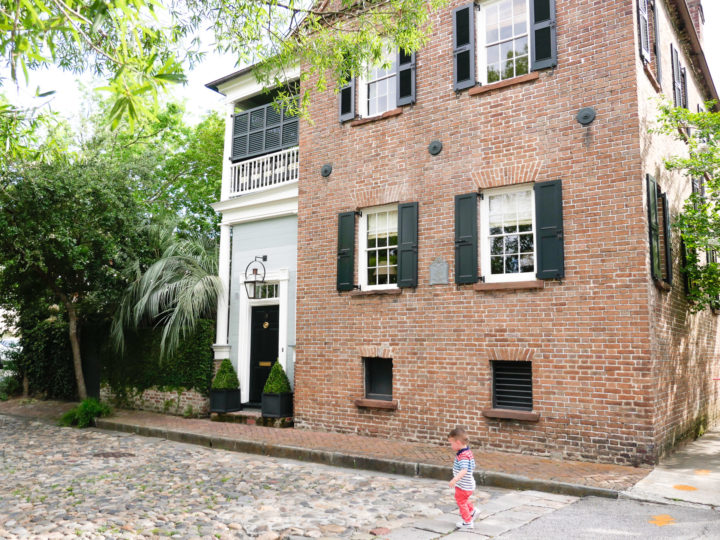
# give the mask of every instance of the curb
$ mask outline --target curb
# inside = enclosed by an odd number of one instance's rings
[[[166,429],[128,424],[98,418],[95,425],[98,429],[123,432],[231,451],[310,462],[339,467],[358,469],[439,480],[448,480],[448,467],[424,463],[416,463],[300,447],[268,444],[263,442],[204,435]],[[478,485],[498,488],[530,490],[581,497],[591,496],[617,499],[620,493],[616,490],[550,480],[534,479],[518,475],[484,470],[475,470],[475,478]]]

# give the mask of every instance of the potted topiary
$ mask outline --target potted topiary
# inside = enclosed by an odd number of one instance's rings
[[[293,393],[287,376],[282,366],[278,361],[272,367],[262,393],[262,416],[273,418],[288,418],[293,416]]]
[[[211,412],[215,412],[222,413],[238,411],[242,409],[240,394],[239,383],[237,376],[229,359],[224,359],[221,364],[212,382],[210,398],[210,408]]]

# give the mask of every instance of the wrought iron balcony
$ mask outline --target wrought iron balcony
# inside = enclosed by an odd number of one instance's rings
[[[237,197],[248,193],[262,190],[271,187],[292,182],[298,180],[299,162],[298,146],[236,163],[230,165],[230,182],[229,197]]]

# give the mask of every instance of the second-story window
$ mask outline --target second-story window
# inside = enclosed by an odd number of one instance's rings
[[[397,52],[386,51],[385,55],[379,65],[368,68],[365,76],[360,82],[360,115],[367,117],[376,116],[397,107]]]
[[[492,0],[481,4],[479,15],[480,19],[478,41],[480,45],[480,64],[479,75],[481,83],[491,83],[527,74],[529,70],[529,56],[528,9],[527,0]]]

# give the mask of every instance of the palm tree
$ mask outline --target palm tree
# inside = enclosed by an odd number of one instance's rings
[[[157,232],[158,245],[164,247],[162,255],[142,273],[137,270],[137,278],[126,290],[112,323],[111,338],[117,350],[122,351],[124,346],[124,329],[135,328],[146,322],[163,328],[160,349],[161,358],[171,354],[176,350],[182,338],[191,333],[200,319],[215,317],[218,299],[222,293],[223,287],[218,274],[218,247],[216,241],[207,237],[184,238]]]

